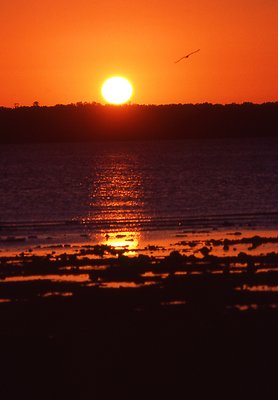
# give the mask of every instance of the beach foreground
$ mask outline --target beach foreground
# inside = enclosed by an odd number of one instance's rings
[[[68,247],[44,254],[23,252],[16,255],[2,255],[1,260],[1,301],[0,305],[1,325],[1,390],[5,399],[28,395],[28,398],[52,399],[69,398],[81,399],[122,398],[157,398],[165,395],[169,398],[202,398],[210,395],[228,398],[275,397],[278,320],[278,255],[276,251],[278,239],[275,235],[242,237],[240,232],[235,232],[224,240],[209,238],[204,247],[187,237],[179,238],[179,250],[166,251],[163,256],[161,247],[155,245],[131,252],[127,247],[104,245],[83,245],[73,251]],[[272,252],[258,251],[264,246],[272,246]],[[246,252],[233,250],[245,244]],[[221,249],[216,256],[215,248]]]

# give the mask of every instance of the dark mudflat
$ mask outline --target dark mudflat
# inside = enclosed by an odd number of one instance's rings
[[[12,301],[0,303],[1,329],[1,382],[0,391],[2,399],[86,399],[135,398],[154,399],[162,397],[172,399],[231,398],[236,399],[277,398],[278,312],[278,293],[275,289],[278,281],[277,256],[273,254],[260,259],[249,258],[242,261],[242,267],[233,267],[234,260],[210,258],[208,254],[201,259],[186,258],[175,253],[156,262],[147,258],[128,259],[121,256],[103,262],[107,268],[94,270],[86,283],[56,282],[50,280],[14,281],[2,280],[0,284],[1,296]],[[53,264],[42,259],[36,260],[38,273],[52,273],[55,266],[57,274],[70,261],[76,270],[76,275],[84,272],[77,269],[79,262],[64,258],[64,263]],[[26,277],[28,268],[30,273],[34,274],[32,262],[28,259],[19,265],[10,261],[10,272],[17,267]],[[99,279],[103,283],[122,281],[138,283],[137,287],[114,288],[98,285]],[[91,260],[91,266],[95,267],[101,261]],[[2,274],[5,269],[7,260],[2,260]],[[48,291],[56,295],[50,296],[41,296]],[[248,286],[259,290],[247,290]],[[152,279],[152,284],[145,284]]]

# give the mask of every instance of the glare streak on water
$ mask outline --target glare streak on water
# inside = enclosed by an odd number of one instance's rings
[[[19,276],[15,276],[7,277],[3,280],[0,280],[0,282],[27,282],[31,281],[48,280],[55,282],[86,282],[90,280],[89,275],[87,274],[78,274],[73,275],[69,274],[61,275],[48,274],[46,275],[37,275]]]
[[[107,288],[111,289],[111,288],[115,289],[126,288],[139,288],[139,287],[155,285],[158,283],[154,281],[150,281],[142,283],[138,283],[130,281],[126,282],[124,281],[120,281],[122,282],[105,282],[101,284],[102,289],[103,288]]]
[[[237,291],[241,291],[241,290],[253,292],[278,292],[278,286],[272,285],[246,285],[246,284],[242,287],[236,288]]]
[[[41,293],[41,297],[46,298],[55,296],[64,297],[70,297],[74,294],[71,292],[47,292],[42,294]]]

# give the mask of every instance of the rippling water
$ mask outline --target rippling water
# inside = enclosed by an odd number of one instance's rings
[[[278,155],[278,140],[268,138],[243,141],[239,139],[219,140],[205,140],[117,143],[10,145],[0,146],[0,221],[2,229],[27,225],[57,229],[62,226],[72,229],[80,224],[89,226],[94,230],[167,229],[210,221],[229,221],[239,219],[243,221],[277,227],[278,223]]]

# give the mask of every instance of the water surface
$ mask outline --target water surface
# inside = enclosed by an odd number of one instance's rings
[[[237,223],[277,228],[278,220],[278,161],[277,155],[278,141],[272,138],[258,138],[247,140],[234,139],[222,140],[206,140],[99,143],[15,145],[0,146],[0,221],[2,228],[2,236],[16,234],[31,234],[76,231],[82,233],[85,225],[90,231],[99,232],[125,231],[129,232],[174,229]]]

